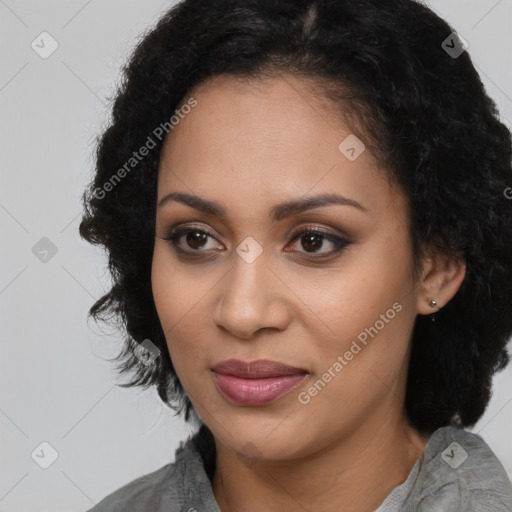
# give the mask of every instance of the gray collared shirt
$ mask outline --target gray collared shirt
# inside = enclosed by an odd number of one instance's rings
[[[430,437],[421,458],[416,461],[406,480],[391,491],[375,512],[512,512],[512,486],[504,467],[481,436],[453,426],[438,428]],[[221,512],[213,493],[211,483],[206,472],[201,455],[190,437],[176,451],[174,461],[153,472],[138,478],[118,489],[106,497],[87,512]]]

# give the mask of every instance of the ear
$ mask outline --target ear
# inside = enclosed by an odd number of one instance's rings
[[[439,251],[434,251],[430,256],[425,259],[418,288],[417,299],[417,310],[418,314],[427,315],[437,312],[453,298],[457,292],[465,276],[466,270],[466,264],[459,258],[454,255],[450,255]],[[430,307],[429,304],[433,299],[436,303],[434,307]]]

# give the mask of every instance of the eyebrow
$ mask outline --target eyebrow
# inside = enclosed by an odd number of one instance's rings
[[[355,200],[333,193],[328,193],[292,200],[274,205],[269,212],[269,216],[272,221],[276,222],[296,214],[312,209],[335,204],[354,207],[362,211],[366,212],[368,209]],[[158,204],[159,209],[165,204],[174,201],[182,203],[190,207],[202,212],[220,217],[225,219],[227,217],[225,209],[216,201],[208,200],[195,195],[179,192],[174,192],[168,194],[161,199]]]

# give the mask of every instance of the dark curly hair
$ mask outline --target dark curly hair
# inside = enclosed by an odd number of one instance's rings
[[[291,75],[315,82],[318,93],[333,101],[341,114],[350,117],[373,155],[383,163],[387,178],[405,191],[410,201],[411,238],[416,269],[427,247],[440,249],[466,262],[466,275],[455,297],[431,318],[418,314],[414,327],[404,410],[413,426],[427,434],[449,423],[472,427],[483,414],[491,396],[492,375],[510,362],[505,344],[512,334],[512,203],[505,192],[512,184],[512,145],[510,132],[501,121],[496,104],[487,94],[466,50],[454,56],[442,45],[451,35],[450,48],[458,41],[453,28],[424,5],[413,0],[184,0],[167,11],[141,38],[123,70],[123,78],[114,99],[112,120],[97,140],[95,176],[83,195],[84,212],[79,234],[90,243],[105,247],[113,286],[88,311],[95,320],[116,321],[126,340],[117,359],[121,373],[134,373],[133,379],[122,386],[156,386],[161,399],[188,419],[193,408],[173,368],[152,295],[151,270],[155,228],[158,165],[164,137],[156,137],[178,108],[187,102],[195,86],[222,73],[246,81]],[[162,353],[151,366],[140,363],[133,350],[148,338]],[[143,158],[134,158],[134,152],[146,144],[150,135],[154,146]]]

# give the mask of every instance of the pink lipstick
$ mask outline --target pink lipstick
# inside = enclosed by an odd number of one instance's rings
[[[306,378],[308,374],[306,370],[287,365],[279,362],[267,360],[259,360],[248,362],[232,359],[217,363],[212,369],[215,385],[219,391],[231,401],[240,405],[261,405],[273,402],[285,395],[302,383]]]

